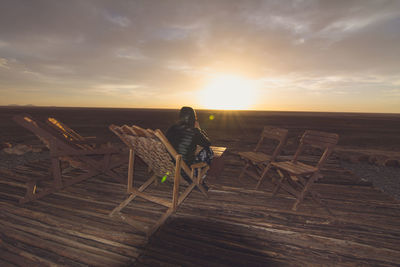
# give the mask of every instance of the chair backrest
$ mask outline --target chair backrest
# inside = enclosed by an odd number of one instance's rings
[[[46,146],[48,148],[50,148],[50,140],[54,137],[49,133],[41,128],[40,125],[29,115],[26,114],[22,115],[14,115],[12,119],[20,125],[34,133]]]
[[[256,146],[255,151],[258,151],[262,144],[265,138],[266,139],[270,139],[277,140],[279,143],[275,148],[272,154],[271,159],[271,160],[275,160],[286,141],[288,133],[288,130],[286,129],[270,126],[264,126],[260,139]]]
[[[108,127],[113,132],[149,166],[157,176],[166,176],[171,180],[175,173],[175,166],[172,160],[176,157],[177,153],[168,140],[158,128],[156,131],[149,129],[144,129],[138,126],[126,126],[128,125],[118,126],[112,125]],[[182,167],[186,173],[190,174],[190,170],[186,164],[182,162]]]
[[[300,142],[300,144],[297,150],[293,159],[293,162],[296,162],[298,158],[303,151],[305,146],[308,145],[319,148],[324,149],[324,151],[319,161],[316,166],[319,170],[320,169],[332,152],[338,141],[339,135],[334,133],[330,133],[310,130],[306,130],[302,136]]]
[[[70,140],[83,141],[85,140],[85,138],[63,123],[54,118],[50,117],[47,120],[48,125],[49,125],[58,131],[66,138]]]
[[[284,140],[287,136],[288,132],[288,130],[286,129],[270,126],[264,126],[263,132],[262,133],[262,137],[266,138],[273,139],[280,141]]]
[[[84,142],[85,138],[78,133],[76,132],[65,124],[52,117],[49,117],[46,122],[48,126],[49,125],[51,129],[55,131],[62,136],[69,142],[73,142],[75,147],[76,146],[80,148],[88,150],[92,150],[93,148],[94,147],[89,144],[79,143],[80,142]]]
[[[17,115],[13,116],[13,120],[36,135],[50,150],[51,148],[51,143],[57,144],[58,147],[65,150],[78,149],[82,149],[82,148],[70,142],[70,140],[66,139],[61,133],[50,127],[46,124],[36,120],[27,114],[23,115]]]

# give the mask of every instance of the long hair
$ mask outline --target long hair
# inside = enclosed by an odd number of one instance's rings
[[[179,121],[184,124],[190,127],[194,127],[195,121],[197,120],[197,116],[196,113],[193,108],[184,106],[186,107],[182,107],[179,114]]]

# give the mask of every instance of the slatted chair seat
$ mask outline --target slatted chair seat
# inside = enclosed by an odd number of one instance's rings
[[[145,232],[149,236],[157,230],[171,214],[175,212],[178,207],[196,186],[202,192],[205,197],[209,197],[201,183],[201,179],[205,174],[209,168],[206,163],[198,163],[194,164],[189,167],[182,159],[181,155],[178,154],[161,131],[159,130],[144,129],[134,125],[132,126],[122,125],[124,126],[109,125],[110,130],[116,134],[130,149],[129,159],[127,192],[131,195],[126,199],[109,214],[111,217],[117,215],[123,220],[134,227]],[[151,202],[159,204],[168,208],[155,225],[150,228],[141,227],[139,223],[131,220],[127,219],[127,215],[121,213],[122,209],[138,196]],[[168,199],[155,196],[148,192],[144,192],[153,182],[156,183],[158,177],[165,177],[173,183],[172,199]],[[152,176],[138,188],[135,188],[133,183],[134,169],[134,159],[136,155],[145,162],[152,171]],[[184,182],[181,176],[182,170],[193,182],[179,195],[180,184]],[[195,169],[197,169],[197,176],[195,176]]]
[[[287,161],[283,162],[275,162],[271,163],[272,165],[273,166],[285,171],[286,171],[292,175],[303,175],[313,173],[317,171],[318,170],[316,167],[305,164],[301,162],[297,162],[295,163],[290,161]]]
[[[265,178],[265,171],[269,164],[269,163],[274,162],[280,153],[286,141],[288,131],[285,129],[269,126],[264,126],[264,127],[259,140],[254,150],[250,151],[238,152],[238,154],[244,162],[245,164],[239,176],[240,180],[245,174],[254,179],[258,182],[256,188],[257,189],[262,180]],[[265,139],[270,139],[278,141],[278,143],[275,148],[271,155],[259,151],[262,147],[262,145]]]
[[[279,175],[281,177],[279,181],[273,180],[276,186],[273,191],[274,196],[278,191],[281,188],[296,197],[295,202],[292,207],[293,210],[297,210],[298,206],[304,199],[307,194],[310,194],[314,200],[326,208],[331,215],[330,210],[324,205],[319,197],[319,194],[313,190],[312,186],[316,181],[322,177],[321,169],[331,154],[340,137],[334,133],[329,133],[310,130],[306,130],[302,136],[297,150],[291,161],[275,162],[271,163],[266,169],[267,173],[270,169],[274,169]],[[298,160],[300,156],[305,150],[306,146],[316,147],[323,150],[323,152],[318,162],[315,166],[303,163]]]

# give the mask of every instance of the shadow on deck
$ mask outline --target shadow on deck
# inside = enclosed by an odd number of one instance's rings
[[[28,265],[105,266],[169,266],[303,266],[307,265],[334,266],[374,265],[385,266],[397,266],[400,255],[400,203],[363,182],[349,172],[343,169],[333,160],[327,164],[324,178],[315,186],[322,195],[324,202],[335,215],[333,220],[326,211],[310,199],[306,199],[296,212],[290,209],[294,199],[283,192],[273,197],[268,182],[262,185],[262,191],[254,191],[255,182],[249,178],[237,180],[241,165],[236,155],[228,154],[224,171],[218,179],[210,181],[209,199],[205,199],[199,192],[193,191],[177,211],[149,240],[140,232],[120,221],[109,217],[108,213],[125,198],[125,185],[118,184],[103,176],[96,177],[34,202],[23,205],[15,204],[24,195],[24,186],[12,176],[45,176],[48,168],[46,161],[33,163],[18,167],[11,173],[0,171],[0,266]],[[128,205],[124,211],[134,219],[145,224],[153,224],[165,208],[139,199]],[[135,176],[136,182],[144,181],[146,169],[138,167]],[[167,183],[151,188],[157,195],[164,196]],[[120,169],[125,174],[127,169]]]

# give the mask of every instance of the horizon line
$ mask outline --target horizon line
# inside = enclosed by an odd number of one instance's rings
[[[236,112],[272,112],[303,113],[343,113],[366,114],[377,114],[400,115],[400,112],[395,113],[391,112],[390,113],[386,112],[375,112],[353,111],[326,111],[304,110],[273,110],[253,109],[241,110],[243,109],[238,110],[232,109],[214,109],[194,108],[195,110],[204,111],[215,111],[222,112],[226,111],[231,112],[235,111]],[[8,105],[0,105],[0,108],[71,108],[94,109],[141,109],[164,110],[179,110],[179,108],[160,108],[154,107],[156,108],[144,107],[141,108],[137,107],[104,107],[82,106],[45,106],[29,104],[22,105],[16,104],[10,104]]]

